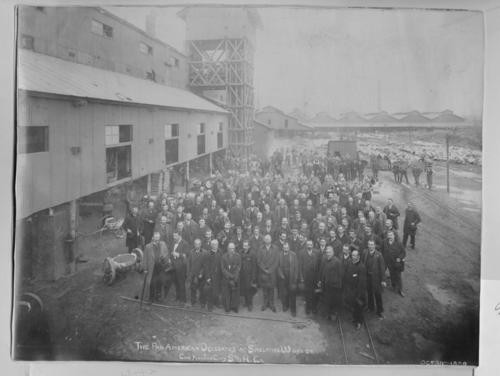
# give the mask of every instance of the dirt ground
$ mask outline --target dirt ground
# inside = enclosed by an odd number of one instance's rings
[[[138,302],[121,298],[136,299],[140,294],[143,276],[131,271],[111,286],[103,285],[101,267],[105,257],[125,252],[124,239],[109,233],[79,238],[77,246],[89,261],[80,265],[77,273],[54,282],[39,283],[29,287],[44,300],[50,329],[50,344],[57,359],[226,362],[263,363],[344,363],[359,364],[388,363],[463,362],[477,365],[478,357],[481,212],[481,169],[476,166],[451,166],[451,193],[446,194],[445,171],[444,165],[435,165],[434,189],[430,191],[422,187],[415,187],[412,183],[399,185],[395,183],[390,172],[381,172],[374,196],[375,204],[383,206],[390,196],[403,214],[408,201],[414,202],[422,218],[417,235],[416,250],[409,249],[403,280],[406,297],[402,298],[389,289],[384,292],[385,320],[380,321],[371,314],[365,315],[376,353],[371,348],[367,330],[354,331],[348,311],[341,318],[341,333],[337,322],[327,321],[321,313],[315,316],[305,316],[303,297],[298,297],[298,313],[296,319],[280,310],[276,313],[260,311],[261,295],[255,296],[253,313],[241,308],[239,317],[210,315],[194,306],[194,311],[147,306],[140,310]],[[81,232],[89,232],[97,227],[97,217],[91,216],[83,219]],[[172,291],[164,304],[176,307]],[[345,341],[346,355],[342,346],[341,335]],[[281,321],[260,320],[256,318],[272,319]]]

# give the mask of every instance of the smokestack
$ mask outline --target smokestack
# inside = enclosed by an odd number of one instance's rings
[[[153,37],[156,37],[156,15],[154,11],[152,9],[148,15],[146,15],[145,23],[146,29],[147,34],[148,34]]]

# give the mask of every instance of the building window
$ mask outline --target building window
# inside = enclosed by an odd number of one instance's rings
[[[176,138],[180,137],[179,136],[179,124],[168,124],[164,126],[164,133],[165,139]]]
[[[219,149],[223,147],[223,122],[219,122],[218,126],[217,141],[217,148]]]
[[[112,147],[106,148],[106,163],[107,183],[111,183],[126,178],[131,177],[131,145],[122,146]]]
[[[140,42],[139,44],[139,48],[142,53],[149,55],[153,55],[153,47],[143,42]]]
[[[287,128],[288,128],[288,119],[285,119],[284,122],[284,127]]]
[[[109,125],[105,127],[105,145],[115,145],[117,144],[131,142],[133,138],[132,125]]]
[[[200,123],[199,126],[199,134],[202,135],[200,134],[205,134],[205,123]]]
[[[95,34],[106,37],[111,38],[113,37],[113,28],[110,26],[98,21],[94,20],[92,20],[91,27],[91,31]]]
[[[173,56],[171,56],[164,64],[169,67],[179,67],[179,59]]]
[[[197,136],[197,153],[198,155],[206,153],[205,152],[205,135],[203,134],[201,134]]]
[[[168,165],[179,162],[179,124],[167,124],[164,126],[165,148],[165,164]]]
[[[153,80],[151,81],[156,81],[156,75],[154,70],[150,70],[152,71],[146,71],[146,79]]]
[[[20,47],[24,49],[34,50],[34,37],[30,35],[26,35],[24,33],[21,37],[20,42]]]
[[[223,147],[223,134],[222,132],[218,132],[217,135],[217,148],[219,149]]]
[[[168,165],[179,162],[179,139],[177,138],[172,138],[174,139],[169,139],[165,140],[165,164]]]
[[[21,127],[18,127],[18,153],[30,153],[47,152],[49,149],[49,133],[48,126],[25,126]]]

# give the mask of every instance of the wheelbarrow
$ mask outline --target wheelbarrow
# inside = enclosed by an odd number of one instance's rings
[[[120,254],[114,257],[108,257],[104,260],[103,267],[103,279],[104,283],[108,285],[112,285],[116,279],[124,275],[130,271],[134,270],[140,272],[143,270],[142,264],[143,260],[143,253],[141,249],[135,248],[132,253]]]
[[[114,217],[110,216],[111,217],[105,217],[103,221],[103,227],[99,230],[101,233],[101,235],[106,231],[112,232],[118,238],[123,238],[124,235],[122,226],[124,222],[124,218],[118,219]]]

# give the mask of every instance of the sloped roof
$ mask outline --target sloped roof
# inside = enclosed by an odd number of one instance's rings
[[[440,122],[463,122],[466,120],[462,117],[458,116],[454,114],[450,111],[442,111],[437,117],[433,119],[433,121]]]
[[[310,122],[315,123],[332,123],[338,121],[326,112],[318,112],[311,120],[310,118]]]
[[[373,114],[370,118],[369,120],[372,122],[384,122],[382,123],[394,122],[398,121],[396,118],[390,115],[385,111],[381,111],[381,112]]]
[[[304,124],[304,122],[289,114],[287,114],[283,111],[276,107],[268,105],[264,107],[254,115],[258,117],[267,113],[277,113],[282,116],[289,119],[294,120],[295,120],[298,127],[299,128],[303,128],[307,130],[313,129],[313,127],[307,124]],[[283,130],[284,129],[297,130],[297,127],[285,128],[279,127],[274,123],[265,125],[271,129]]]
[[[350,112],[343,114],[343,115],[339,120],[340,122],[359,123],[363,123],[367,121],[368,120],[364,118],[356,112]]]
[[[295,108],[291,113],[290,111],[289,116],[291,116],[295,118],[301,122],[307,122],[309,119],[304,113],[297,108]]]
[[[420,112],[416,111],[410,111],[406,116],[401,119],[401,121],[405,122],[409,122],[413,123],[418,122],[426,122],[430,121],[430,119],[422,115]]]
[[[75,63],[50,56],[41,54],[26,50],[20,50],[18,57],[18,89],[36,92],[90,99],[98,99],[116,102],[140,104],[171,108],[222,113],[228,113],[226,110],[189,91],[156,83],[152,81],[135,77],[120,73],[97,68],[87,65]]]
[[[284,112],[278,108],[274,106],[269,105],[264,107],[257,113],[274,112],[276,112],[284,116],[286,116],[290,117],[292,116],[288,115]]]
[[[261,126],[269,130],[273,130],[275,129],[270,126],[262,122],[255,119],[253,121],[255,125]]]

